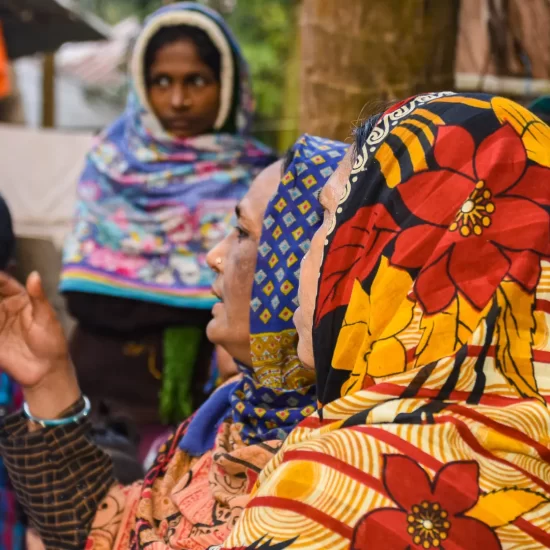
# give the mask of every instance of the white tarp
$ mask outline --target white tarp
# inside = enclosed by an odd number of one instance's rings
[[[70,226],[74,208],[77,182],[84,165],[85,156],[90,146],[92,138],[91,134],[71,133],[52,130],[39,130],[0,124],[0,192],[6,201],[12,214],[16,234],[20,237],[41,237],[51,239],[57,248],[61,246],[65,235]]]

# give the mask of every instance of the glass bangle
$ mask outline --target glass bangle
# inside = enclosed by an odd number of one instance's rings
[[[83,409],[79,412],[66,418],[52,419],[44,419],[33,416],[29,409],[27,402],[23,403],[23,411],[28,420],[45,428],[63,426],[75,423],[87,417],[91,411],[91,403],[87,396],[82,396],[84,403]]]

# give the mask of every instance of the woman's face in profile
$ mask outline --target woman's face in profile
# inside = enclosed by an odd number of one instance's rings
[[[320,194],[319,199],[324,211],[324,221],[312,239],[309,251],[302,260],[298,293],[300,307],[295,311],[294,322],[299,336],[298,355],[304,366],[313,369],[315,365],[313,352],[312,337],[313,320],[317,293],[318,280],[321,268],[325,243],[328,233],[334,222],[338,205],[351,171],[351,158],[353,148],[351,146],[337,169],[327,182]]]
[[[202,61],[195,43],[191,40],[185,38],[162,46],[157,52],[147,76],[149,104],[165,130],[178,138],[188,138],[211,132],[214,126],[220,107],[220,85],[218,75],[214,74],[211,68]]]
[[[211,342],[221,346],[235,359],[246,365],[251,365],[250,342],[250,305],[258,248],[263,227],[263,217],[270,199],[276,191],[280,181],[282,161],[278,161],[265,169],[256,177],[249,190],[237,206],[237,224],[234,230],[208,253],[207,262],[217,275],[211,291],[221,300],[212,309],[213,316],[207,327],[207,336]]]

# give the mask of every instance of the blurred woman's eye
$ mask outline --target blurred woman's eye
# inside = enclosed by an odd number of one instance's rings
[[[238,225],[234,227],[237,234],[237,240],[240,242],[244,239],[248,238],[249,234],[243,228]]]
[[[208,84],[206,80],[203,76],[199,75],[194,75],[190,80],[190,84],[195,87],[200,88],[204,87]]]
[[[162,75],[155,77],[152,81],[152,85],[156,87],[163,88],[168,88],[171,84],[171,82],[170,78],[164,75]]]

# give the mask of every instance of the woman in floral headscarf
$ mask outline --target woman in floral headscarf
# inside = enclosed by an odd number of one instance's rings
[[[203,397],[202,387],[206,381],[213,349],[204,334],[215,299],[211,292],[212,272],[206,262],[206,252],[228,233],[234,209],[260,170],[275,160],[273,153],[249,135],[253,106],[248,69],[237,42],[220,15],[191,1],[163,7],[148,18],[133,50],[130,74],[130,90],[126,110],[93,144],[78,186],[78,198],[73,228],[64,249],[61,289],[78,324],[71,342],[71,351],[82,386],[98,413],[103,403],[113,416],[129,417],[139,426],[143,453],[165,423],[178,423],[193,412]]]
[[[415,97],[395,106],[359,132],[355,165],[343,164],[319,197],[327,212],[302,266],[296,324],[300,339],[298,353],[303,363],[316,368],[319,410],[294,430],[275,458],[260,474],[252,499],[223,548],[396,550],[550,548],[550,340],[550,129],[527,110],[503,97],[441,93]]]

